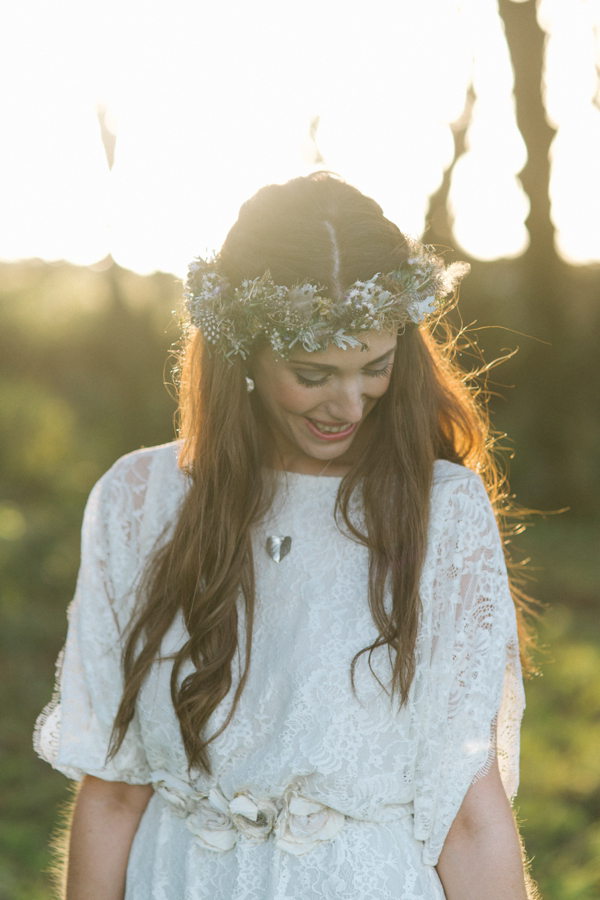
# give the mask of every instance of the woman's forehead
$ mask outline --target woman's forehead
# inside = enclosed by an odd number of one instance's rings
[[[288,361],[297,364],[323,366],[342,366],[352,363],[357,363],[362,366],[385,355],[390,355],[396,347],[396,335],[390,333],[374,331],[370,332],[364,332],[357,336],[363,346],[341,348],[331,344],[324,350],[311,352],[307,351],[302,348],[294,349],[290,354]]]

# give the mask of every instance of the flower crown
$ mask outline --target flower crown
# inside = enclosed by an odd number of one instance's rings
[[[435,255],[432,248],[408,238],[410,256],[398,269],[386,274],[378,273],[366,281],[357,281],[336,299],[325,296],[320,287],[309,282],[290,287],[275,284],[267,272],[234,288],[218,272],[216,257],[208,261],[197,258],[190,264],[184,297],[190,324],[200,329],[206,342],[218,350],[230,364],[236,354],[246,360],[259,336],[264,336],[278,355],[286,358],[295,346],[310,352],[324,351],[329,343],[341,348],[366,346],[356,335],[371,330],[395,332],[409,322],[418,325],[443,308],[445,298],[452,294],[460,281],[471,270],[468,263],[458,261],[446,267],[441,257]]]

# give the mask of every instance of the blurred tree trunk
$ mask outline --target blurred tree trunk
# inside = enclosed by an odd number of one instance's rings
[[[531,473],[537,489],[533,492],[540,498],[554,496],[552,481],[568,481],[569,455],[565,402],[569,394],[565,387],[564,366],[568,348],[565,339],[565,304],[568,294],[566,267],[556,253],[549,195],[550,173],[549,151],[555,132],[546,119],[542,90],[545,35],[537,20],[535,0],[523,2],[499,0],[499,13],[502,19],[514,72],[517,124],[527,147],[527,161],[519,175],[530,202],[530,211],[526,221],[531,243],[524,255],[512,263],[518,275],[516,288],[520,295],[516,298],[522,330],[535,339],[522,342],[515,366],[518,389],[512,402],[517,407],[513,409],[525,426],[523,437],[536,448],[538,465]]]
[[[523,260],[534,276],[536,284],[541,287],[540,278],[551,291],[555,278],[548,277],[559,261],[554,247],[554,227],[551,220],[549,191],[550,175],[549,151],[556,131],[547,121],[542,96],[542,87],[545,35],[537,21],[535,0],[517,3],[512,0],[499,0],[499,12],[503,21],[514,72],[517,123],[527,148],[527,161],[520,174],[522,185],[529,198],[531,206],[526,222],[530,237],[530,245]]]
[[[454,249],[454,241],[452,228],[453,224],[448,201],[452,174],[457,161],[466,151],[466,133],[472,118],[472,111],[475,99],[475,94],[471,83],[467,92],[465,100],[465,106],[460,117],[452,126],[455,152],[451,165],[445,170],[442,182],[437,191],[430,197],[426,221],[426,229],[424,237],[427,243],[443,247],[450,247]]]

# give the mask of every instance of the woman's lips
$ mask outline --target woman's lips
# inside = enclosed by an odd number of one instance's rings
[[[322,440],[330,442],[335,441],[344,440],[354,433],[359,423],[351,423],[345,426],[339,431],[330,431],[322,430],[322,428],[336,428],[341,427],[328,424],[330,423],[318,423],[305,416],[305,418],[308,428],[312,435]]]

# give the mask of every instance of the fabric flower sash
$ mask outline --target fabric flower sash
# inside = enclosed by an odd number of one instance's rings
[[[273,836],[278,848],[297,856],[308,852],[321,843],[335,838],[343,826],[346,818],[344,814],[303,795],[299,782],[291,784],[280,799],[257,797],[250,792],[238,792],[230,802],[218,788],[214,787],[205,795],[195,793],[190,784],[163,770],[154,774],[153,786],[155,790],[169,806],[174,814],[185,819],[186,826],[204,848],[218,852],[232,850],[241,835],[251,841],[262,842]]]

